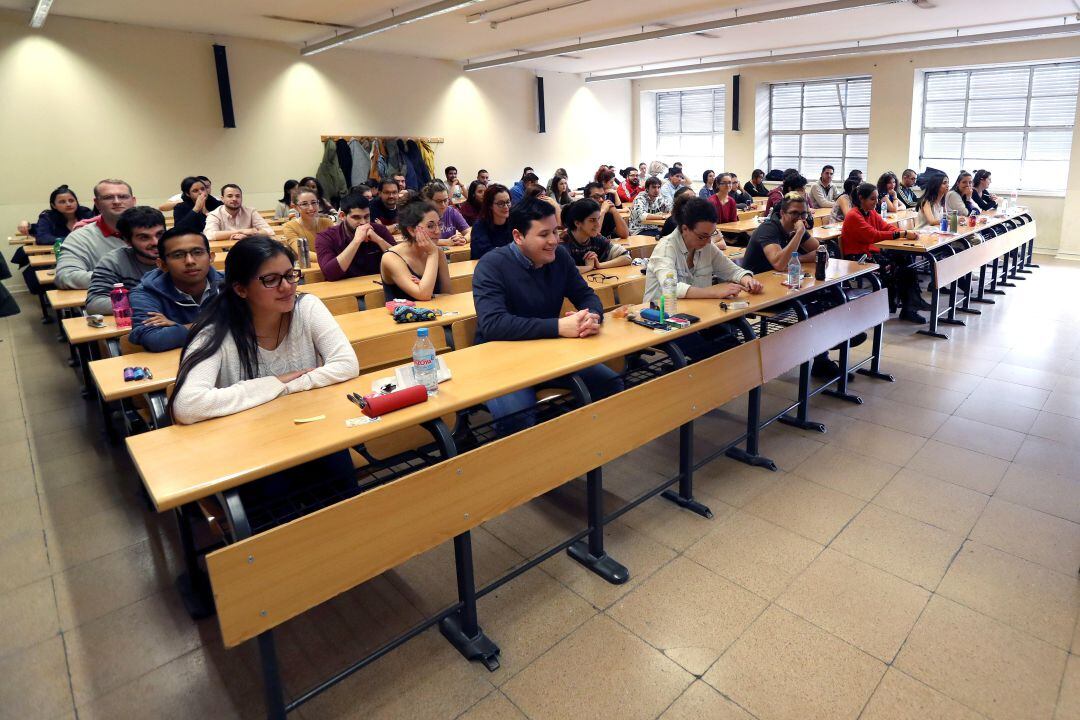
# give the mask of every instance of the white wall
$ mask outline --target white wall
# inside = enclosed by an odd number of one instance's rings
[[[20,219],[37,217],[55,186],[69,183],[87,205],[94,182],[109,175],[131,181],[140,202],[156,203],[178,191],[180,179],[189,174],[208,174],[217,186],[232,181],[244,186],[247,204],[269,209],[280,194],[283,180],[314,173],[321,158],[320,134],[424,135],[445,137],[436,154],[437,170],[452,163],[470,180],[481,165],[497,180],[516,181],[523,166],[532,165],[546,179],[557,166],[567,167],[573,180],[589,178],[600,163],[629,163],[631,114],[629,82],[586,86],[580,76],[545,72],[547,133],[537,134],[535,75],[520,69],[496,69],[465,75],[453,62],[337,50],[302,59],[297,48],[282,44],[168,31],[51,16],[43,32],[27,28],[25,13],[0,12],[0,81],[6,108],[0,115],[0,228],[6,238]],[[222,129],[211,44],[226,44],[238,128]]]

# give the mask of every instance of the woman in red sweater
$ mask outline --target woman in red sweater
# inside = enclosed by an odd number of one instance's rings
[[[719,224],[738,221],[738,214],[736,201],[729,194],[732,188],[732,182],[731,175],[727,173],[721,173],[715,177],[712,188],[714,192],[708,199],[717,211]]]
[[[912,230],[900,230],[886,222],[877,211],[879,199],[877,187],[870,183],[861,183],[856,190],[852,208],[845,217],[841,232],[841,241],[845,256],[851,258],[869,255],[871,260],[879,265],[882,280],[889,290],[891,298],[900,300],[902,304],[900,319],[919,324],[924,324],[927,320],[916,312],[926,304],[919,294],[915,273],[909,266],[901,267],[890,257],[883,254],[875,242],[889,240],[915,240],[919,236]]]

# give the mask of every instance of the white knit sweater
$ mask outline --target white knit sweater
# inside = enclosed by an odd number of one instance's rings
[[[192,368],[173,402],[174,419],[181,424],[190,424],[211,418],[233,414],[268,402],[281,395],[339,383],[359,375],[359,366],[356,356],[343,331],[322,302],[316,296],[302,295],[297,298],[287,336],[274,351],[258,348],[257,378],[242,379],[242,368],[235,343],[231,335],[226,337],[217,353]],[[316,369],[286,384],[278,380],[276,376],[309,368]],[[192,352],[209,338],[209,332],[205,330],[191,342],[188,352]]]

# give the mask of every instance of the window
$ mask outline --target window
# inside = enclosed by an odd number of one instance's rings
[[[769,147],[767,165],[769,169],[796,168],[811,181],[818,179],[823,165],[834,165],[836,181],[842,181],[852,169],[867,170],[871,91],[871,80],[868,76],[843,79],[775,84],[769,86]]]
[[[1080,62],[1025,66],[1013,66],[966,70],[926,72],[924,79],[920,167],[930,166],[945,171],[952,180],[962,168],[972,172],[980,168],[992,171],[992,185],[999,190],[1013,190],[1064,192],[1067,181],[1080,73]]]
[[[680,160],[690,172],[693,168],[712,169],[718,173],[724,171],[724,147],[725,87],[656,93],[656,158],[668,164]]]

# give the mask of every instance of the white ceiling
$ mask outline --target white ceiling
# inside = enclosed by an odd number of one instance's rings
[[[591,73],[764,54],[877,41],[911,39],[959,32],[982,32],[1074,22],[1080,10],[1080,0],[924,0],[930,8],[903,2],[713,31],[707,37],[691,36],[652,40],[524,62],[521,67],[576,73]],[[484,0],[474,5],[358,40],[327,52],[361,50],[446,59],[462,63],[593,40],[732,16],[737,9],[740,15],[819,4],[820,0],[638,0]],[[186,0],[179,4],[138,0],[55,0],[50,16],[67,16],[162,28],[272,40],[301,46],[331,37],[335,30],[311,22],[361,26],[428,4],[434,0],[364,0],[358,3],[339,0]],[[35,0],[0,0],[0,8],[31,11]],[[467,17],[485,12],[484,21],[469,23]],[[308,22],[273,19],[269,16],[304,19]],[[493,29],[488,22],[505,19]]]

